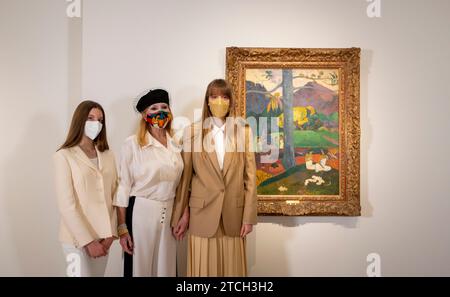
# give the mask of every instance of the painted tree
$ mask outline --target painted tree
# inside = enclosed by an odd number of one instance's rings
[[[282,80],[274,89],[267,91],[248,90],[247,93],[259,93],[269,97],[270,99],[267,108],[267,112],[278,109],[282,109],[284,114],[283,119],[283,131],[284,149],[282,162],[284,167],[286,170],[295,166],[295,160],[293,134],[294,127],[293,116],[293,97],[294,93],[293,80],[293,73],[292,69],[282,69]],[[266,79],[271,80],[273,75],[272,70],[267,70],[266,73]],[[279,93],[271,94],[276,90],[282,86],[282,91],[281,98]]]
[[[284,149],[282,162],[285,169],[286,170],[295,166],[294,138],[293,135],[294,126],[293,111],[293,99],[294,95],[293,80],[293,74],[292,69],[282,69],[282,86],[283,108],[284,120],[283,124],[284,138]]]
[[[336,73],[331,73],[329,77],[323,77],[323,71],[320,71],[318,75],[312,74],[309,76],[301,74],[294,77],[292,69],[282,69],[282,79],[280,83],[271,90],[266,91],[252,90],[248,90],[247,93],[259,93],[269,97],[270,99],[267,111],[273,110],[279,108],[283,110],[283,131],[284,149],[282,162],[285,169],[286,170],[296,166],[295,158],[294,135],[293,136],[294,128],[293,106],[294,92],[303,87],[294,88],[293,83],[294,79],[301,78],[306,79],[310,79],[314,81],[319,80],[326,81],[330,81],[330,85],[334,85],[338,83],[338,79]],[[281,101],[277,94],[271,95],[275,91],[282,86],[282,90]],[[272,70],[266,70],[266,79],[270,80],[273,76]]]

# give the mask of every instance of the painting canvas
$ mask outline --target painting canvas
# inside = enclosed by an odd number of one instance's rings
[[[237,103],[235,107],[237,115],[244,117],[252,128],[257,171],[258,211],[260,215],[360,215],[359,184],[359,49],[298,49],[268,48],[233,48],[227,48],[227,78],[232,86]]]
[[[246,92],[246,118],[255,118],[258,123],[261,117],[268,119],[275,117],[278,119],[274,132],[269,124],[266,129],[254,131],[256,147],[257,173],[257,192],[259,196],[282,195],[300,195],[304,196],[325,195],[339,195],[339,69],[291,69],[247,69],[245,74]],[[270,146],[277,146],[278,158],[272,162],[261,162],[261,156],[270,152]],[[290,109],[292,115],[285,117],[286,107]],[[290,129],[290,133],[286,133],[286,129]]]

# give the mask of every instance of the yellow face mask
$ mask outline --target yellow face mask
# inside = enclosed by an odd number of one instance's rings
[[[222,97],[218,97],[214,100],[210,99],[208,101],[208,105],[214,117],[221,118],[222,118],[228,113],[229,109],[230,102]]]

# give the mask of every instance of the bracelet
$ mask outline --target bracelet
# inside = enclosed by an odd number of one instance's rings
[[[119,229],[118,232],[118,236],[121,237],[121,236],[126,234],[129,233],[128,229]]]
[[[127,226],[124,222],[124,224],[120,224],[117,228],[119,238],[120,237],[125,234],[129,233],[128,228],[127,230]]]

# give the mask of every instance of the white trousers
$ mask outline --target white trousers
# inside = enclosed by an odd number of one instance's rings
[[[132,222],[133,242],[134,246],[133,261],[133,276],[137,277],[144,276],[159,276],[176,277],[176,241],[172,234],[170,223],[173,205],[173,200],[164,202],[148,199],[136,197],[133,211]]]
[[[94,259],[89,256],[84,248],[77,248],[69,244],[62,244],[63,249],[66,259],[66,275],[70,277],[103,277],[105,273],[106,267],[108,260],[108,255]]]

